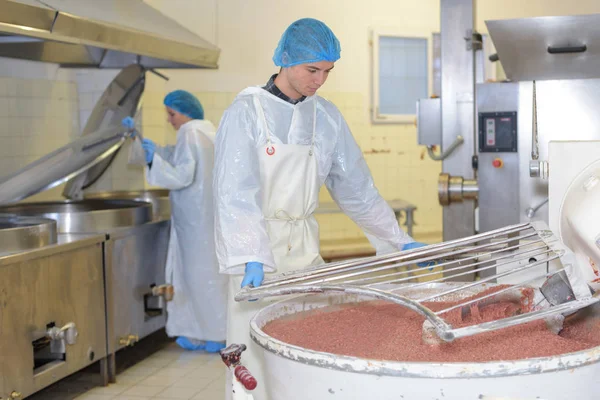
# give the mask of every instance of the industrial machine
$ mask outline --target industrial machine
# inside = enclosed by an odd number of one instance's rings
[[[170,225],[168,217],[162,218],[158,209],[153,210],[152,203],[131,200],[132,194],[123,194],[122,199],[114,193],[81,200],[10,204],[66,181],[64,194],[76,199],[84,197],[83,191],[95,182],[108,167],[115,155],[127,140],[128,134],[120,125],[121,118],[135,113],[143,88],[145,70],[138,65],[132,65],[120,72],[101,97],[91,115],[81,137],[64,147],[38,160],[12,175],[0,180],[0,204],[5,204],[0,212],[18,215],[47,217],[56,221],[59,233],[78,234],[102,234],[104,238],[102,245],[104,282],[106,346],[109,380],[115,381],[115,355],[117,351],[164,327],[166,322],[166,295],[171,292],[165,283],[165,269]],[[144,197],[142,192],[132,196],[137,199]],[[167,193],[158,192],[157,200]]]
[[[554,231],[555,223],[549,216],[550,205],[548,171],[562,173],[548,166],[548,146],[551,141],[599,140],[597,104],[600,73],[591,66],[597,57],[591,44],[600,38],[597,32],[599,15],[527,18],[511,20],[485,21],[497,53],[491,59],[501,63],[509,82],[477,83],[473,74],[480,49],[474,29],[474,0],[441,0],[442,99],[423,99],[418,104],[418,127],[419,143],[429,147],[441,145],[442,173],[439,178],[438,193],[443,210],[443,240],[450,240],[515,224],[543,219]]]

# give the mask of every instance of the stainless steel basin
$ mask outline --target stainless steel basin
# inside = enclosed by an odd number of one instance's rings
[[[23,217],[11,215],[0,215],[0,254],[19,252],[38,248],[57,243],[57,226],[56,221],[49,219],[37,217]]]
[[[83,196],[87,199],[102,199],[106,200],[121,199],[147,202],[152,204],[152,211],[154,219],[169,219],[171,211],[169,197],[169,190],[165,189],[149,189],[151,190],[135,191],[116,191],[92,193],[87,193]]]
[[[0,213],[9,214],[15,214],[21,216],[37,216],[51,219],[56,221],[59,233],[77,233],[100,232],[122,227],[129,227],[143,224],[152,221],[152,207],[150,203],[127,200],[91,200],[23,203],[0,208]]]

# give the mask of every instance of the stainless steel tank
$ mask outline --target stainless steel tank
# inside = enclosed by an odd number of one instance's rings
[[[57,243],[57,225],[55,221],[51,219],[32,217],[22,217],[11,215],[0,215],[0,255],[24,251],[38,248]]]
[[[115,191],[91,193],[84,193],[84,199],[101,199],[105,200],[110,199],[123,199],[147,202],[152,204],[152,211],[154,220],[163,219],[169,219],[171,214],[169,195],[169,190],[165,189],[148,189],[150,190],[132,191]]]
[[[79,233],[100,232],[117,228],[135,226],[152,221],[152,205],[148,203],[129,200],[84,200],[78,201],[32,202],[0,207],[0,213],[7,213],[25,216],[35,216],[47,218],[56,221],[59,233]]]
[[[309,295],[296,297],[266,306],[251,319],[251,337],[263,351],[265,382],[258,382],[266,387],[269,398],[290,400],[311,399],[316,400],[337,398],[350,399],[395,399],[434,400],[518,399],[589,400],[596,399],[600,390],[600,347],[549,357],[507,361],[449,363],[437,362],[407,362],[376,360],[321,352],[285,343],[265,333],[262,329],[268,322],[283,318],[293,318],[294,314],[314,309],[372,300],[361,296],[345,294],[331,295]],[[417,289],[424,295],[439,293],[455,283],[439,283]],[[590,312],[600,315],[600,307],[594,307]]]

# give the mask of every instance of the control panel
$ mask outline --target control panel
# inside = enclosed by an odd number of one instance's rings
[[[488,113],[479,113],[479,152],[517,152],[517,112],[490,112]]]

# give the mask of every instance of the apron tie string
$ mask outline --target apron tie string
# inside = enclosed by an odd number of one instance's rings
[[[265,218],[266,220],[271,221],[277,221],[275,220],[286,221],[290,226],[290,232],[288,238],[288,253],[291,251],[294,228],[297,222],[308,219],[308,217],[298,217],[290,215],[286,210],[282,209],[277,209],[273,217],[269,218]]]

